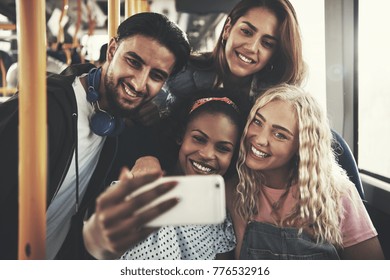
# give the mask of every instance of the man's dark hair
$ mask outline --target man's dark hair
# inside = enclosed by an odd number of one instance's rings
[[[126,38],[136,35],[143,35],[151,38],[157,41],[173,53],[176,59],[172,74],[173,75],[177,74],[187,63],[191,49],[190,45],[185,33],[173,22],[171,21],[165,16],[161,14],[149,12],[142,13],[138,13],[128,18],[120,24],[117,30],[117,38],[118,42]]]

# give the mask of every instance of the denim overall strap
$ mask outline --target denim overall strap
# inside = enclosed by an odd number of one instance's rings
[[[333,259],[340,259],[337,251],[333,245],[328,243],[320,243],[318,244],[309,237],[307,233],[298,234],[298,229],[294,228],[281,228],[270,224],[254,221],[247,224],[240,253],[240,259],[244,259],[283,260],[291,259],[296,260],[310,260]]]

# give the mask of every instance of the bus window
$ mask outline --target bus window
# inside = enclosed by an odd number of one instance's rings
[[[388,50],[390,45],[389,29],[385,23],[390,7],[390,2],[384,0],[379,1],[375,1],[375,5],[370,1],[359,1],[358,46],[358,67],[359,105],[358,112],[359,116],[358,145],[358,154],[359,168],[384,177],[390,180],[390,148],[389,144],[390,132],[390,95],[388,81],[390,74],[390,54]]]
[[[314,95],[323,107],[326,108],[326,78],[325,55],[325,9],[323,1],[291,0],[291,3],[294,7],[296,11],[299,25],[301,30],[303,50],[303,57],[307,65],[307,82],[302,86],[309,92]]]

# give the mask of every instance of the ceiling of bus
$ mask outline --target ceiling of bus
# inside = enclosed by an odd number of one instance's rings
[[[210,28],[214,28],[223,15],[231,9],[239,0],[183,0],[152,0],[147,2],[149,2],[151,11],[166,14],[172,20],[176,21],[184,31],[186,31],[194,49],[198,48],[203,37]],[[103,1],[97,0],[83,0],[82,27],[83,30],[88,30],[88,17],[85,6],[87,2],[94,7],[94,11],[96,14],[96,30],[102,30],[106,29],[107,7],[107,0]],[[16,23],[16,15],[15,0],[0,0],[0,14],[5,15],[10,23]],[[47,0],[46,3],[47,22],[62,9],[64,0]],[[68,0],[69,7],[67,14],[69,22],[65,25],[65,29],[75,23],[77,18],[77,0]],[[121,1],[121,5],[122,17],[124,14],[124,1]],[[50,27],[48,27],[48,32],[50,36]]]

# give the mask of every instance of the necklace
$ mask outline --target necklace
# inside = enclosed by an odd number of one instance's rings
[[[285,189],[278,199],[273,199],[267,191],[266,188],[271,189],[270,187],[265,186],[260,188],[260,191],[263,196],[267,202],[271,207],[271,216],[275,221],[278,225],[280,223],[282,219],[280,211],[282,209],[287,197],[290,190],[290,188]]]

